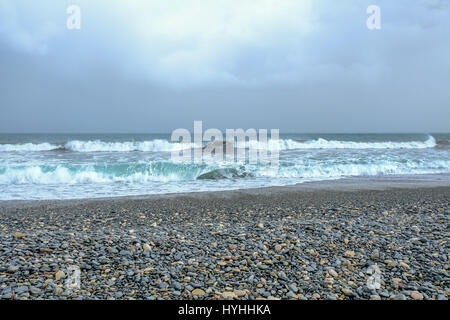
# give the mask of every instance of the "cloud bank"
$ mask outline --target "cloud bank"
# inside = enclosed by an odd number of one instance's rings
[[[259,1],[154,1],[134,0],[66,1],[44,0],[34,2],[19,0],[0,0],[0,84],[3,89],[0,99],[0,131],[135,131],[148,132],[169,131],[179,126],[190,127],[196,118],[216,127],[277,127],[285,131],[343,132],[368,131],[449,131],[450,99],[447,88],[450,78],[450,44],[448,40],[450,29],[450,4],[446,0],[394,1],[307,0]],[[371,31],[366,28],[366,8],[373,4],[381,6],[382,30]],[[81,9],[81,30],[66,30],[66,7],[76,3]]]

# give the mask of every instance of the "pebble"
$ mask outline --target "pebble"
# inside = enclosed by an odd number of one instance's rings
[[[235,290],[234,292],[236,296],[240,298],[241,297],[245,296],[247,294],[246,291],[242,290]]]
[[[290,283],[288,286],[290,290],[294,293],[297,293],[298,291],[298,289],[295,283]]]
[[[223,292],[221,296],[222,296],[223,299],[228,300],[237,298],[237,295],[233,292],[229,292],[225,291],[227,292]]]
[[[128,250],[121,250],[119,254],[123,256],[127,256],[131,254],[130,253]]]
[[[15,288],[15,293],[19,295],[23,293],[28,292],[29,288],[26,286],[19,286]]]
[[[42,290],[33,286],[31,286],[30,285],[29,290],[31,294],[31,295],[35,296],[39,296],[42,292]]]
[[[355,295],[353,291],[349,289],[344,288],[340,290],[346,295],[349,296],[353,296]]]
[[[56,296],[58,296],[62,294],[64,290],[60,287],[58,287],[58,286],[54,288],[53,294]]]
[[[355,252],[353,251],[345,251],[344,255],[348,257],[353,258],[355,256]]]
[[[413,298],[415,300],[423,300],[424,298],[423,294],[417,291],[412,291],[410,295],[412,299]]]
[[[392,297],[394,298],[392,299],[397,300],[406,300],[406,296],[403,294],[399,294]]]
[[[205,295],[205,291],[204,291],[201,289],[197,289],[199,288],[195,289],[192,291],[192,295],[197,296],[203,296]]]
[[[7,268],[8,272],[12,273],[16,272],[21,268],[18,266],[11,266]]]
[[[181,253],[177,253],[174,255],[174,259],[177,260],[177,261],[182,259],[182,254]]]
[[[21,239],[25,237],[26,235],[23,233],[19,232],[15,232],[13,236],[15,239]]]
[[[55,276],[55,280],[58,281],[63,278],[65,277],[65,273],[61,270],[60,270],[56,272]]]
[[[182,286],[179,282],[175,281],[172,283],[172,287],[176,289],[177,290],[181,291],[182,290]]]
[[[338,273],[333,269],[329,269],[328,272],[332,277],[336,278],[338,277]]]

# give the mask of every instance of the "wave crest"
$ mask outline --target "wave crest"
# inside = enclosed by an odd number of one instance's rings
[[[12,152],[17,151],[21,152],[28,151],[47,151],[54,150],[60,148],[59,146],[53,144],[47,143],[41,143],[37,144],[31,143],[26,143],[24,144],[0,144],[0,151],[7,152]]]
[[[389,141],[385,142],[362,142],[346,141],[328,140],[321,138],[314,140],[310,140],[303,142],[299,142],[291,139],[281,140],[279,146],[280,150],[303,149],[417,149],[434,148],[436,145],[436,139],[432,136],[428,136],[428,140],[424,141],[396,142]]]
[[[195,164],[180,164],[164,161],[157,161],[149,163],[102,165],[87,166],[83,165],[77,166],[32,166],[0,168],[0,184],[6,185],[13,184],[53,184],[57,185],[99,183],[113,183],[117,182],[137,184],[157,182],[206,180],[241,179],[269,177],[276,180],[289,178],[300,179],[330,179],[353,176],[369,176],[399,174],[419,174],[450,173],[450,160],[419,161],[375,160],[365,163],[353,161],[347,163],[337,162],[320,162],[305,160],[289,165],[283,165],[274,170],[267,170],[271,167],[252,165],[217,165]]]
[[[185,149],[192,147],[192,145],[190,144],[172,143],[166,140],[156,139],[156,140],[137,142],[105,142],[97,140],[93,141],[81,141],[77,140],[66,142],[65,149],[78,152],[129,152],[133,151],[154,152],[167,152]]]
[[[154,140],[135,142],[130,141],[126,142],[106,142],[98,140],[88,141],[73,140],[68,142],[63,146],[45,142],[37,144],[32,143],[18,144],[0,144],[0,151],[9,152],[32,152],[41,151],[64,150],[76,152],[132,152],[136,151],[145,152],[168,152],[204,146],[197,146],[193,143],[179,143],[161,139]],[[362,142],[348,141],[328,140],[321,138],[313,140],[302,141],[298,141],[290,139],[270,140],[265,143],[257,141],[248,141],[234,146],[238,148],[250,148],[264,150],[284,150],[307,149],[418,149],[433,148],[437,146],[436,139],[430,135],[426,141],[392,142],[393,141],[379,142]]]

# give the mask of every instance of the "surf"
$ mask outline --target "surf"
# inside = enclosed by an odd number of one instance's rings
[[[177,143],[162,139],[153,139],[155,140],[141,141],[109,142],[98,140],[72,140],[60,145],[45,142],[36,144],[35,143],[13,144],[0,144],[0,152],[25,152],[54,151],[91,152],[169,152],[193,148],[205,148],[205,146],[192,143]],[[266,142],[261,142],[254,140],[247,141],[234,144],[234,148],[252,148],[260,150],[266,149],[271,150],[319,149],[418,149],[435,148],[437,145],[436,139],[430,135],[426,141],[416,141],[396,142],[392,141],[378,142],[364,142],[333,140],[327,140],[323,138],[301,141],[290,139],[269,140]]]

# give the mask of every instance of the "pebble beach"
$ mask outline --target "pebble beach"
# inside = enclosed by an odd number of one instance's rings
[[[339,300],[343,299],[446,300],[450,297],[449,246],[450,186],[341,190],[334,188],[268,188],[255,191],[231,191],[146,197],[129,197],[105,199],[51,201],[0,201],[0,299],[15,299],[247,299]],[[79,270],[79,284],[72,286],[68,285],[71,267]]]

